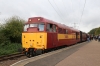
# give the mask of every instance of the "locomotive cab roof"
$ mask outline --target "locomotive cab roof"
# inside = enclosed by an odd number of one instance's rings
[[[59,28],[68,29],[72,31],[73,32],[80,32],[80,31],[74,28],[67,26],[64,24],[58,23],[48,19],[41,17],[32,17],[28,19],[28,23],[27,21],[26,24],[35,23],[40,23],[41,22],[54,24],[58,26]]]

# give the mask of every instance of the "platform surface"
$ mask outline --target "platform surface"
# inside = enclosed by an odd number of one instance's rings
[[[100,42],[94,40],[90,42],[86,45],[80,48],[79,50],[72,54],[68,57],[67,57],[63,60],[56,64],[55,66],[100,66]]]
[[[49,53],[45,54],[39,56],[24,60],[20,61],[20,62],[10,66],[100,66],[100,42],[93,40],[89,42],[87,42],[79,43],[79,44],[71,46],[72,47],[69,47],[59,50]]]

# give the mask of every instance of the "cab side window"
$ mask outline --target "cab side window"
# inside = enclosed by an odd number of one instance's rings
[[[44,23],[40,23],[38,27],[39,29],[39,31],[44,31],[44,28],[45,24]]]
[[[53,32],[53,24],[47,24],[47,26],[46,31],[51,32]]]
[[[49,32],[57,32],[57,29],[56,31],[57,27],[57,26],[53,24],[47,24],[47,26],[46,31]]]
[[[53,25],[53,32],[57,32],[56,28],[57,30],[57,26],[55,25]]]

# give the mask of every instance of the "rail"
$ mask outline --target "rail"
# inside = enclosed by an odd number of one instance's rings
[[[14,58],[24,56],[24,54],[20,53],[15,53],[17,54],[6,55],[4,56],[0,56],[0,61],[2,61]]]

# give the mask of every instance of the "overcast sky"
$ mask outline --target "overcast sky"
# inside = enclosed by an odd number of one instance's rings
[[[86,3],[85,2],[85,0],[0,0],[0,21],[2,24],[4,20],[10,17],[15,16],[15,15],[20,17],[25,20],[26,20],[30,17],[34,17],[39,16],[44,17],[51,20],[67,25],[71,27],[74,27],[85,32],[87,32],[91,30],[93,28],[99,27],[100,25],[100,0],[86,0]],[[85,4],[85,8],[84,9],[84,4]],[[83,16],[82,14],[83,11]],[[75,23],[77,24],[74,24]]]

